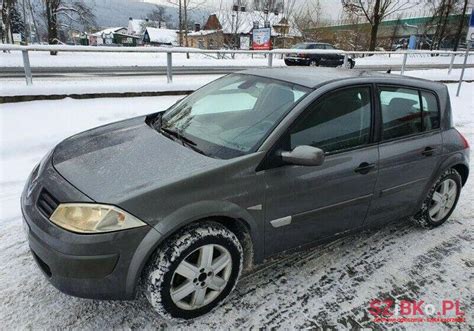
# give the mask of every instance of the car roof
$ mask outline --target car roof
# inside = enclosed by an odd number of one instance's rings
[[[319,68],[297,67],[284,67],[280,68],[267,68],[249,69],[238,73],[264,77],[304,86],[310,88],[316,88],[331,82],[350,79],[367,80],[367,82],[372,82],[374,78],[382,79],[384,82],[388,83],[414,85],[421,83],[419,82],[432,85],[432,89],[437,90],[443,85],[438,83],[422,79],[394,74],[380,73],[382,72],[351,69],[327,68],[317,67]]]

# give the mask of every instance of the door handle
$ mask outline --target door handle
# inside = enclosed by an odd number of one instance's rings
[[[431,147],[426,147],[422,153],[422,155],[428,157],[433,155],[436,149]]]
[[[375,164],[373,163],[370,164],[366,162],[362,162],[356,169],[353,170],[357,173],[362,174],[368,174],[371,170],[375,168]]]

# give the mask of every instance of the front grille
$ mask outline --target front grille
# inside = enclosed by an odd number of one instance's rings
[[[43,189],[42,190],[39,195],[37,202],[37,206],[40,212],[46,216],[49,219],[59,204],[59,203],[47,190]]]

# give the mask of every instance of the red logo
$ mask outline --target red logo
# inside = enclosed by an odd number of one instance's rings
[[[439,303],[435,304],[426,302],[422,300],[411,300],[375,299],[370,302],[368,311],[374,318],[374,322],[385,323],[421,323],[425,322],[434,323],[465,323],[465,314],[462,308],[459,300],[443,300]]]

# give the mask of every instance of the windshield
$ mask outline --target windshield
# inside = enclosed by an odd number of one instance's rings
[[[227,159],[253,152],[279,122],[310,90],[302,86],[251,75],[233,74],[215,81],[197,91],[170,108],[162,117],[157,128],[161,130],[163,134],[172,135],[190,147],[206,155],[217,158]]]

